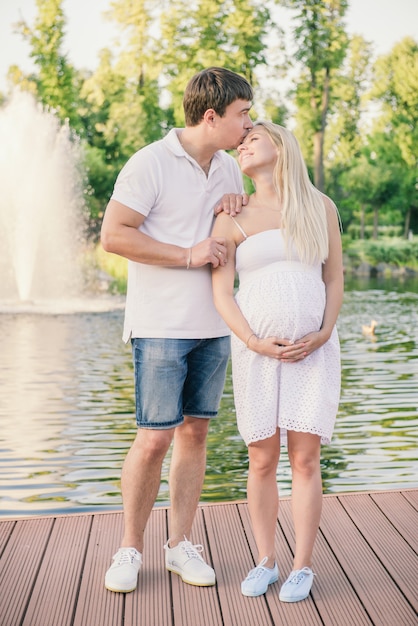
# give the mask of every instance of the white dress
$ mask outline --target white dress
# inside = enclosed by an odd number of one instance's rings
[[[302,360],[294,363],[284,363],[269,357],[263,356],[247,348],[236,336],[232,334],[232,374],[238,429],[246,444],[273,436],[279,426],[282,444],[287,442],[287,430],[312,433],[321,436],[321,443],[330,443],[337,413],[340,394],[340,349],[337,331],[334,327],[331,337],[324,345]],[[310,266],[296,260],[288,261],[281,229],[272,229],[247,237],[238,247],[236,253],[236,266],[240,284],[235,297],[237,303],[256,335],[260,337],[276,336],[295,341],[310,332],[320,330],[325,304],[325,285],[322,279],[322,264]],[[292,258],[297,258],[293,249]]]

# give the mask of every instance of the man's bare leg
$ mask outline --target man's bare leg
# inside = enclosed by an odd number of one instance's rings
[[[195,418],[186,416],[183,424],[175,429],[174,442],[169,477],[171,505],[170,536],[170,548],[183,541],[185,536],[189,538],[196,511],[200,498],[206,470],[206,443],[209,424],[209,419]]]
[[[159,430],[139,429],[134,442],[124,462],[122,473],[122,493],[124,513],[124,532],[121,547],[133,547],[142,553],[143,549],[144,531],[157,497],[161,481],[161,472],[162,464],[172,440],[175,429]]]

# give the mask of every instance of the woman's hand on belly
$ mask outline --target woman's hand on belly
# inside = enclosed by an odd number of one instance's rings
[[[283,351],[281,359],[282,362],[295,362],[307,357],[320,347],[324,345],[329,338],[329,336],[325,331],[322,330],[318,331],[312,332],[295,341],[293,345]]]
[[[262,355],[278,360],[282,360],[286,351],[291,351],[291,355],[290,360],[298,360],[303,358],[302,354],[304,350],[303,345],[296,347],[292,341],[286,338],[280,338],[275,336],[271,336],[266,338],[260,338],[255,335],[253,335],[248,342],[247,347],[252,350]]]

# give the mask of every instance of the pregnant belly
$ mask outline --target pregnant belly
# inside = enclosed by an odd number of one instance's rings
[[[294,341],[306,334],[320,329],[322,322],[325,304],[325,287],[323,282],[313,274],[297,273],[288,273],[265,277],[253,282],[247,282],[239,291],[236,298],[239,306],[255,333],[262,337],[274,335],[286,338]]]

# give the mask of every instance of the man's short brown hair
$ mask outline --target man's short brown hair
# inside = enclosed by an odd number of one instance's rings
[[[209,109],[213,109],[221,118],[225,113],[226,108],[234,101],[238,100],[253,101],[253,91],[251,86],[245,78],[227,69],[218,67],[211,67],[196,74],[189,82],[184,92],[183,103],[186,125],[189,126],[197,126],[201,121],[205,112]]]

